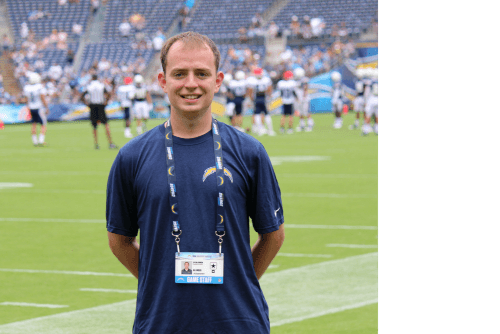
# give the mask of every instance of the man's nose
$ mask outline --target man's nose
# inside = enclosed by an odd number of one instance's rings
[[[195,88],[198,86],[197,79],[194,73],[189,73],[187,76],[186,81],[184,86],[188,88]]]

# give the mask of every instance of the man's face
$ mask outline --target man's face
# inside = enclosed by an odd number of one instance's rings
[[[189,268],[189,263],[186,262],[184,265],[185,266],[185,270],[188,270]]]
[[[168,94],[172,108],[172,112],[177,112],[189,117],[190,114],[194,116],[206,111],[210,108],[214,95],[219,89],[222,83],[224,74],[216,71],[214,54],[208,46],[202,45],[187,45],[181,41],[177,41],[171,47],[167,56],[167,66],[165,72],[158,75],[159,84],[164,92]]]

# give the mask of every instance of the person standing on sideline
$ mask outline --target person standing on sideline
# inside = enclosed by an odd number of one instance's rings
[[[297,100],[296,106],[300,116],[299,125],[296,129],[297,132],[305,131],[308,132],[312,131],[314,125],[314,121],[311,116],[310,109],[310,98],[308,84],[310,79],[305,76],[305,70],[301,68],[296,68],[294,71],[294,76],[297,80],[298,86],[296,90]],[[307,118],[307,128],[305,121]]]
[[[32,120],[32,126],[31,130],[32,136],[32,141],[35,146],[46,146],[45,140],[45,136],[47,128],[47,118],[46,116],[49,112],[48,104],[46,97],[47,93],[45,88],[41,83],[41,76],[37,73],[33,72],[29,74],[29,84],[24,87],[23,94],[26,97]],[[39,136],[37,139],[37,123],[41,124]]]
[[[277,90],[279,90],[281,95],[283,106],[283,113],[280,124],[280,133],[285,134],[285,120],[288,115],[288,127],[287,134],[293,134],[293,107],[296,96],[296,89],[297,85],[293,78],[293,71],[285,71],[283,75],[284,80],[280,80],[277,85]]]
[[[107,188],[106,215],[109,245],[114,255],[139,281],[133,333],[217,333],[270,334],[269,310],[259,283],[260,279],[284,242],[284,220],[280,189],[270,159],[261,143],[254,138],[212,118],[211,104],[222,83],[224,75],[219,71],[220,53],[213,41],[207,37],[194,32],[185,32],[169,39],[161,50],[162,73],[158,74],[159,84],[168,95],[171,103],[171,115],[169,120],[127,143],[119,152],[111,168]],[[249,217],[259,235],[254,247],[249,246]],[[180,275],[186,261],[192,261],[192,270],[198,275]],[[140,246],[136,238],[140,229]]]
[[[131,115],[130,110],[132,106],[132,100],[134,92],[134,88],[132,84],[132,77],[125,77],[123,82],[124,84],[118,87],[116,94],[123,112],[124,112],[125,128],[124,134],[126,138],[132,138],[133,136],[131,132],[130,126],[131,120]]]
[[[146,122],[149,118],[149,113],[152,108],[152,99],[144,83],[144,78],[138,74],[134,76],[134,83],[135,85],[133,93],[133,99],[134,103],[133,107],[134,111],[134,115],[137,121],[137,134],[139,135],[146,131],[147,131]]]
[[[255,76],[248,78],[247,83],[249,92],[248,94],[254,105],[254,122],[257,134],[262,135],[266,133],[271,136],[277,135],[274,131],[272,123],[272,119],[267,110],[266,104],[272,93],[272,82],[269,76],[264,76],[263,69],[261,68],[254,68],[254,74]],[[267,132],[264,127],[263,123],[267,124]]]
[[[342,99],[344,95],[342,87],[341,82],[342,77],[340,73],[336,71],[331,73],[331,78],[333,83],[332,86],[333,93],[332,94],[332,100],[331,98],[333,112],[335,117],[335,121],[333,125],[334,129],[340,129],[343,124],[342,113],[343,103]]]
[[[90,118],[93,129],[93,134],[95,146],[95,149],[99,149],[98,141],[97,128],[98,122],[104,124],[109,145],[109,149],[116,149],[118,148],[112,141],[111,135],[105,109],[106,104],[112,89],[104,84],[98,81],[98,76],[95,74],[92,75],[92,81],[86,86],[79,100],[83,102],[88,101],[88,105],[90,109]]]

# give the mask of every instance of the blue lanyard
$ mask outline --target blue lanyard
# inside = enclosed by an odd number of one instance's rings
[[[222,151],[222,142],[219,128],[217,120],[212,119],[212,126],[215,162],[215,166],[217,182],[216,183],[218,192],[217,199],[217,215],[215,235],[219,238],[219,254],[221,251],[222,238],[225,234],[225,227],[224,192],[225,188]],[[178,204],[176,184],[176,175],[174,155],[172,129],[169,119],[166,124],[165,133],[166,158],[168,174],[169,192],[170,208],[173,214],[172,227],[172,235],[176,238],[175,240],[177,244],[178,252],[180,252],[179,245],[181,231],[178,217],[180,208]]]

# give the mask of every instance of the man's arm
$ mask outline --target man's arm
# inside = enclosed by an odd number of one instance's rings
[[[138,279],[139,248],[139,245],[135,237],[129,237],[109,232],[108,231],[108,239],[110,248],[112,252],[125,267]]]
[[[260,279],[278,252],[282,245],[285,239],[284,224],[281,224],[278,230],[270,233],[262,234],[258,234],[258,239],[252,248],[252,254],[254,266],[255,271],[258,279]]]

